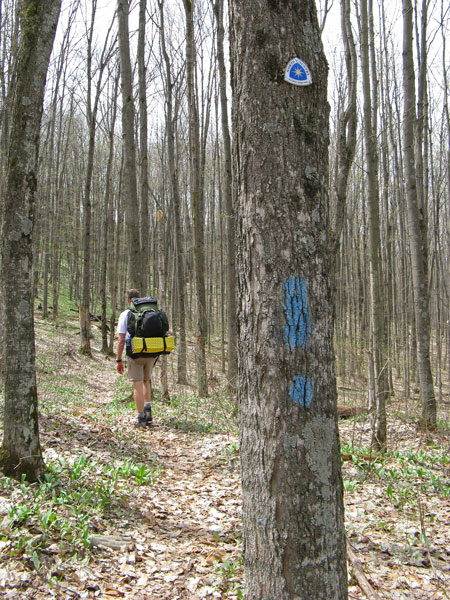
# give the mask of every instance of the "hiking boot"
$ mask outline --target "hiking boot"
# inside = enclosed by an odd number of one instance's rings
[[[135,428],[145,428],[147,425],[147,420],[145,416],[145,415],[138,414],[137,420],[135,423]]]
[[[144,410],[146,422],[146,424],[150,426],[151,425],[153,420],[152,417],[152,413],[151,404],[150,402],[146,402],[144,406]]]

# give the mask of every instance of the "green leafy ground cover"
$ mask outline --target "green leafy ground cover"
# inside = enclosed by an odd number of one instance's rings
[[[127,379],[116,375],[114,361],[100,354],[100,335],[94,326],[93,359],[79,355],[76,321],[64,328],[38,318],[36,338],[41,440],[48,472],[41,483],[31,485],[0,476],[0,595],[10,598],[122,598],[154,600],[242,597],[244,589],[241,556],[239,449],[233,397],[228,396],[219,367],[220,353],[210,355],[210,398],[198,398],[193,387],[175,385],[175,356],[169,359],[170,401],[163,401],[158,393],[160,368],[154,372],[154,427],[147,431],[133,429],[135,414]],[[450,597],[450,509],[449,404],[441,403],[439,431],[427,437],[416,432],[418,401],[410,400],[406,414],[404,399],[394,398],[389,408],[389,451],[382,455],[370,453],[370,423],[364,415],[340,422],[347,531],[353,559],[349,561],[349,598],[366,598],[370,592],[379,598],[436,600]]]

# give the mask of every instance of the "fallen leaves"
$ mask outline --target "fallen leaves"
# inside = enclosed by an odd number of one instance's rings
[[[33,543],[41,539],[40,570],[36,571],[32,561],[33,553],[9,556],[14,541],[12,532],[4,525],[0,547],[7,559],[0,564],[0,595],[9,598],[47,600],[51,598],[80,600],[118,598],[130,600],[236,600],[244,584],[241,560],[241,497],[237,438],[230,433],[212,433],[179,429],[172,426],[170,406],[160,407],[171,417],[164,419],[155,411],[155,427],[143,433],[132,430],[134,415],[126,406],[112,418],[99,418],[110,404],[115,370],[103,358],[93,363],[80,359],[69,363],[71,372],[76,368],[86,372],[92,394],[84,396],[80,404],[66,403],[50,414],[43,414],[41,433],[47,461],[74,465],[81,455],[99,467],[85,473],[83,485],[99,488],[99,473],[121,459],[149,466],[155,461],[160,469],[153,483],[138,484],[135,477],[125,475],[123,470],[103,491],[111,496],[102,512],[90,511],[87,522],[89,548],[73,546],[69,540],[49,539],[44,545],[38,524],[25,521],[23,526]],[[367,451],[370,429],[368,422],[363,419],[353,422],[341,421],[340,428],[342,444],[355,444],[355,451],[344,450],[343,479],[352,483],[345,495],[346,527],[355,558],[369,585],[380,598],[394,600],[447,600],[450,580],[450,499],[442,493],[450,474],[438,461],[429,468],[429,487],[423,488],[424,478],[417,474],[418,467],[425,471],[427,456],[432,455],[433,449],[425,448],[424,462],[409,474],[398,456],[375,457]],[[390,448],[404,456],[423,447],[412,425],[397,418],[389,417]],[[11,508],[17,504],[15,494],[4,491],[0,495],[0,517],[7,520]],[[367,598],[350,563],[350,598]],[[61,508],[64,517],[75,526],[81,518],[76,505]],[[208,401],[191,401],[192,405],[208,408]],[[186,423],[197,419],[186,410]],[[80,492],[79,503],[87,500]],[[211,422],[205,414],[202,423]]]

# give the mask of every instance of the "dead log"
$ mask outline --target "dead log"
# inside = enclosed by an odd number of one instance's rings
[[[104,535],[91,535],[88,539],[90,547],[110,548],[114,550],[123,551],[131,550],[133,547],[132,539],[129,537],[120,536]]]
[[[337,405],[337,413],[339,418],[349,418],[361,414],[369,414],[369,410],[362,406],[351,406]]]

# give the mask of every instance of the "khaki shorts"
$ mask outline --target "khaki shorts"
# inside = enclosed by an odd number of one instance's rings
[[[142,357],[134,358],[127,357],[127,362],[128,376],[131,381],[150,381],[152,372],[157,357]]]

